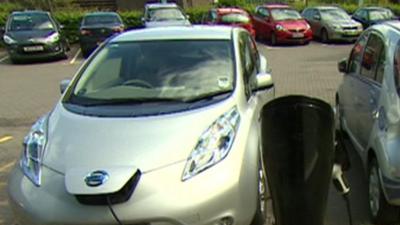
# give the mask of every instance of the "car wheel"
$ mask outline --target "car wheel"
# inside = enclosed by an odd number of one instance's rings
[[[62,49],[61,58],[64,59],[68,59],[67,50],[68,52],[68,47],[64,44],[62,45]]]
[[[329,36],[327,31],[324,27],[321,31],[321,41],[324,43],[328,43],[329,41]]]
[[[369,168],[369,187],[368,191],[369,197],[369,203],[370,213],[372,221],[376,224],[383,225],[390,225],[399,222],[399,218],[400,208],[389,204],[386,200],[382,190],[382,187],[379,176],[379,170],[377,162],[375,158],[371,162]]]
[[[272,33],[271,35],[270,42],[272,46],[278,45],[277,44],[277,38],[275,33]]]

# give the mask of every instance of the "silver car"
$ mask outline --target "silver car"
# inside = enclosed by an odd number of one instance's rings
[[[399,223],[400,203],[400,87],[400,22],[387,22],[382,24],[372,26],[363,33],[353,48],[348,60],[344,60],[339,63],[339,70],[345,74],[336,96],[337,110],[341,129],[345,131],[361,157],[369,182],[369,204],[373,221],[379,224],[395,224]]]
[[[320,6],[318,7],[310,7],[303,10],[302,15],[307,21],[311,27],[314,37],[320,38],[322,42],[326,43],[334,40],[343,41],[355,41],[363,30],[362,24],[354,20],[342,9],[338,7],[332,6]]]
[[[265,218],[266,182],[260,147],[260,110],[264,104],[274,98],[274,87],[265,58],[259,54],[255,43],[248,32],[241,28],[196,26],[143,29],[124,33],[107,41],[86,61],[66,88],[66,81],[60,86],[64,94],[53,110],[35,123],[25,139],[21,159],[10,175],[8,189],[10,204],[20,225],[54,224],[131,224],[162,225],[211,224],[234,225],[262,224]]]
[[[173,3],[150,3],[145,5],[144,18],[143,16],[142,20],[144,27],[149,28],[154,27],[177,26],[186,26],[191,25],[189,18],[177,4]]]

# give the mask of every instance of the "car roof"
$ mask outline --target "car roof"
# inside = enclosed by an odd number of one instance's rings
[[[312,7],[319,10],[330,9],[342,9],[336,6],[315,6],[317,7]]]
[[[216,11],[221,14],[234,13],[244,13],[248,14],[247,13],[244,9],[231,7],[228,7],[224,8],[217,8]]]
[[[150,4],[146,4],[145,7],[150,9],[157,8],[178,8],[178,5],[174,3],[148,3]]]
[[[271,4],[264,4],[263,6],[271,9],[276,8],[291,8],[290,6],[286,4],[281,4],[273,3]]]
[[[22,14],[20,15],[27,14],[47,14],[48,16],[49,12],[48,11],[34,10],[27,10],[25,11],[15,11],[10,14],[13,15],[17,15]]]
[[[111,40],[111,42],[120,42],[139,41],[162,40],[186,40],[190,39],[194,40],[198,39],[205,40],[227,40],[231,39],[233,30],[238,28],[231,27],[227,26],[210,26],[198,25],[196,26],[186,26],[164,27],[150,28],[134,30],[123,33]]]
[[[388,10],[388,8],[373,6],[369,6],[371,7],[363,7],[359,9],[372,10]]]
[[[388,26],[398,31],[399,33],[400,31],[400,21],[394,20],[390,21],[386,21],[377,25],[374,25],[374,27],[383,26]]]
[[[104,11],[106,12],[92,12],[85,14],[85,18],[87,16],[100,16],[109,15],[113,15],[117,16],[118,14],[115,12],[108,12]]]

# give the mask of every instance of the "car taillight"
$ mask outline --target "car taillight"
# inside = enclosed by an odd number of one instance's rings
[[[85,35],[88,36],[92,34],[90,30],[88,30],[82,29],[81,31],[81,35]]]
[[[124,28],[122,27],[113,27],[112,29],[114,33],[120,33],[124,31]]]

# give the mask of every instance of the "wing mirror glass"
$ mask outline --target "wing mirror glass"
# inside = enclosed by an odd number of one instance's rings
[[[338,62],[338,68],[339,72],[343,73],[347,73],[348,72],[347,69],[347,59],[345,58]]]
[[[71,81],[70,79],[64,79],[66,80],[62,80],[60,84],[60,93],[63,94],[69,85]]]

